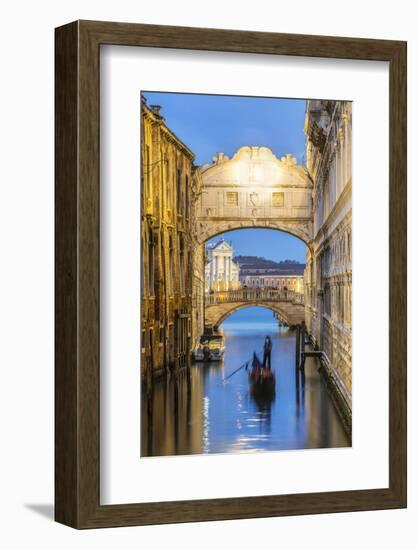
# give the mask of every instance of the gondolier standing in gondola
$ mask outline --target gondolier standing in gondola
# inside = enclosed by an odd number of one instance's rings
[[[264,344],[264,348],[263,365],[266,368],[271,369],[271,360],[272,342],[270,337],[266,336]]]

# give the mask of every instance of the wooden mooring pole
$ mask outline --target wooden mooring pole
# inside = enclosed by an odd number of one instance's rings
[[[306,336],[306,327],[304,322],[302,322],[301,327],[301,361],[300,368],[304,370],[305,358],[305,352],[306,340],[305,342]]]
[[[295,360],[295,364],[296,370],[298,370],[300,365],[300,325],[296,325],[296,341]]]

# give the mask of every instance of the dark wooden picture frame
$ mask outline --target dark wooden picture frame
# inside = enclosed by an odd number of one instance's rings
[[[77,528],[92,528],[167,523],[399,508],[406,507],[406,42],[252,32],[88,21],[77,21],[56,29],[56,321],[55,482],[56,486],[55,521]],[[318,493],[116,505],[100,505],[100,446],[99,266],[99,206],[100,196],[99,173],[99,68],[100,46],[108,44],[165,48],[382,61],[389,62],[390,109],[389,214],[389,488]]]

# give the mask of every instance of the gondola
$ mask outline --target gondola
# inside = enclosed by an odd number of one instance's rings
[[[271,394],[275,393],[275,377],[274,372],[269,369],[264,368],[256,353],[254,355],[251,368],[250,368],[248,377],[251,385],[251,389],[253,393],[260,393]]]

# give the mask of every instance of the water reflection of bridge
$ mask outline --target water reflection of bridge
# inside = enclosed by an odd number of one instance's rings
[[[217,327],[230,315],[235,312],[246,307],[257,306],[264,307],[272,310],[289,326],[301,325],[305,321],[304,300],[304,295],[299,293],[287,290],[280,290],[262,287],[258,287],[251,289],[245,288],[237,290],[221,291],[208,293],[205,297],[205,324]]]

